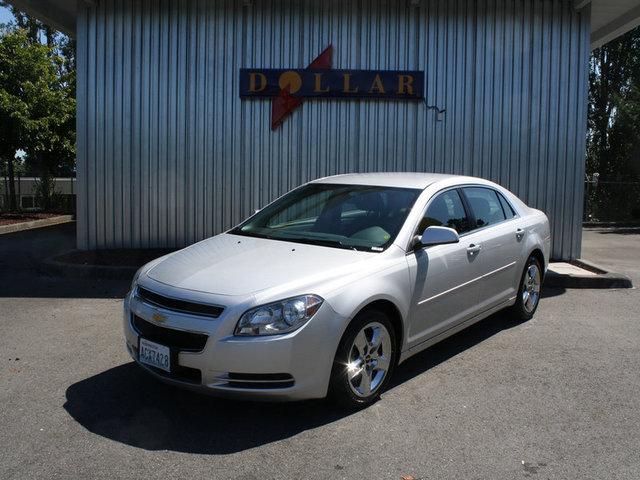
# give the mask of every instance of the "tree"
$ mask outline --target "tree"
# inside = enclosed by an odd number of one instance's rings
[[[593,51],[590,62],[587,153],[586,166],[588,175],[599,174],[600,181],[597,190],[587,190],[587,209],[591,215],[616,220],[640,215],[640,190],[632,182],[640,182],[640,27]],[[608,181],[626,181],[625,185],[607,185]]]
[[[75,119],[75,101],[71,93],[68,79],[60,76],[63,60],[52,52],[51,47],[31,40],[29,31],[21,29],[0,35],[0,158],[6,162],[9,179],[10,207],[12,211],[17,209],[14,187],[14,158],[16,150],[21,149],[27,152],[29,158],[37,158],[45,174],[52,171],[52,162],[73,161],[75,150],[74,125]]]
[[[41,177],[42,185],[53,185],[47,176],[64,175],[73,175],[75,171],[75,91],[76,87],[75,62],[75,41],[64,35],[33,17],[0,0],[0,6],[8,8],[12,11],[14,20],[0,29],[0,37],[11,34],[18,30],[22,31],[28,41],[40,55],[42,61],[42,53],[46,54],[52,68],[47,68],[47,73],[40,83],[39,95],[33,95],[28,99],[23,98],[22,107],[28,105],[28,112],[23,110],[21,118],[31,120],[22,124],[21,132],[26,132],[28,125],[30,133],[22,137],[20,148],[28,154],[22,160],[22,169]],[[0,166],[5,158],[9,158],[11,153],[0,154]],[[15,108],[17,102],[11,101],[6,110]],[[5,143],[3,149],[8,150],[16,146]],[[14,76],[8,82],[22,80]],[[13,170],[13,165],[7,165],[7,170]],[[23,42],[24,49],[29,47]],[[46,50],[41,49],[46,45]]]

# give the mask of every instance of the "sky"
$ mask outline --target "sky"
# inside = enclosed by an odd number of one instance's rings
[[[8,23],[8,22],[13,20],[13,17],[9,9],[5,7],[0,7],[0,23]]]

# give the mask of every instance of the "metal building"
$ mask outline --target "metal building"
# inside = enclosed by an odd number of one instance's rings
[[[79,248],[182,246],[223,231],[279,195],[307,180],[336,173],[395,170],[469,174],[497,181],[551,217],[554,258],[574,258],[580,254],[585,148],[588,59],[590,48],[631,27],[640,17],[638,0],[618,1],[613,11],[605,2],[554,0],[265,0],[97,1],[14,1],[76,35],[78,48],[78,190],[77,219]],[[271,100],[239,98],[240,68],[303,69],[330,43],[334,48],[332,68],[424,71],[424,101],[321,99],[307,101],[275,131],[270,130]]]

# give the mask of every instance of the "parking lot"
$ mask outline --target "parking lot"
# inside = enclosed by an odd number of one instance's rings
[[[423,479],[582,478],[640,479],[640,352],[639,290],[545,290],[537,315],[531,321],[516,325],[507,314],[497,314],[407,361],[398,368],[392,387],[375,406],[349,415],[320,401],[285,404],[250,403],[215,399],[175,389],[148,377],[127,358],[121,335],[121,297],[128,288],[127,281],[55,277],[40,269],[40,259],[73,246],[73,225],[0,236],[0,404],[0,478],[172,478],[295,479],[336,478],[400,479],[403,474]],[[606,242],[615,242],[617,252],[638,249],[639,233],[587,234],[584,258],[616,265],[631,275],[640,271],[639,255],[607,256]]]

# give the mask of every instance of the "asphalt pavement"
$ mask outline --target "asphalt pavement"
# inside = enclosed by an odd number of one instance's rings
[[[529,322],[517,324],[506,314],[495,315],[407,361],[398,368],[392,387],[375,406],[347,415],[322,401],[276,404],[221,400],[169,387],[148,376],[128,360],[121,334],[121,296],[129,288],[126,281],[54,277],[39,269],[40,259],[73,247],[73,229],[65,226],[0,236],[0,479],[75,478],[340,479],[398,479],[407,474],[419,479],[615,479],[640,479],[640,353],[639,290],[545,290],[537,315]],[[638,237],[610,234],[611,241],[633,243]],[[624,264],[632,273],[640,271],[640,258],[635,255],[635,265]]]
[[[582,257],[606,268],[625,275],[632,279],[634,285],[640,285],[640,228],[583,228]]]

